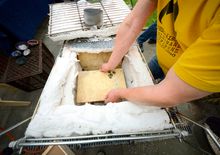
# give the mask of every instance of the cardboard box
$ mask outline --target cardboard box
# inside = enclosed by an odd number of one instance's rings
[[[75,155],[75,153],[71,151],[71,150],[68,146],[64,145],[55,145],[53,146],[48,146],[48,148],[44,151],[42,155]]]
[[[88,102],[90,103],[93,102],[103,102],[105,99],[106,94],[111,90],[113,89],[120,88],[126,88],[126,85],[123,70],[121,69],[114,69],[116,70],[110,72],[104,73],[98,70],[90,71],[85,71],[79,72],[77,80],[77,91],[76,100],[77,104],[80,104]]]

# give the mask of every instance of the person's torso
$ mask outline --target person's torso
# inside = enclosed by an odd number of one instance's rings
[[[161,67],[165,73],[169,70],[185,50],[192,44],[196,41],[196,40],[209,25],[212,19],[215,14],[216,10],[219,6],[219,0],[162,0],[158,0],[158,6],[157,10],[158,14],[157,27],[157,53],[158,61]]]

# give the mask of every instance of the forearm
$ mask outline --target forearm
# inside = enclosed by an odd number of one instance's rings
[[[119,93],[118,94],[118,98],[124,99],[144,104],[145,105],[149,105],[163,107],[168,107],[177,105],[181,103],[183,103],[197,99],[198,99],[211,94],[210,92],[206,92],[193,87],[183,81],[178,77],[176,75],[172,68],[168,73],[165,79],[160,83],[156,85],[143,87],[132,88],[124,89],[120,89],[116,90],[115,94]]]
[[[119,88],[118,93],[120,97],[120,98],[138,103],[139,104],[147,105],[152,106],[167,107],[174,106],[175,104],[172,99],[168,97],[168,94],[162,94],[163,92],[162,93],[159,87],[158,89],[158,86],[154,85],[156,86],[149,86],[133,88],[124,89],[120,89]]]
[[[128,15],[124,21],[120,26],[117,33],[115,43],[113,50],[113,52],[108,62],[112,67],[113,68],[115,68],[118,63],[119,65],[119,63],[123,57],[128,51],[130,47],[133,43],[143,27],[146,21],[155,9],[156,7],[156,1],[154,0],[139,0],[136,5],[132,12]]]

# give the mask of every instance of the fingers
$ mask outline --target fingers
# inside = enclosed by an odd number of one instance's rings
[[[107,72],[114,69],[115,68],[113,68],[107,63],[106,63],[102,65],[100,69],[101,72]]]
[[[117,89],[113,90],[111,90],[105,97],[105,103],[107,103],[112,102],[112,103],[116,102],[120,102],[121,100],[121,99],[117,91]]]
[[[102,65],[100,69],[101,72],[108,72],[109,71],[108,66],[106,63]]]
[[[109,103],[110,102],[108,97],[108,93],[105,97],[105,98],[104,102],[107,103]]]
[[[106,103],[113,102],[112,97],[111,99],[111,95],[110,92],[111,94],[111,90],[108,94],[106,94],[104,103],[105,102]]]

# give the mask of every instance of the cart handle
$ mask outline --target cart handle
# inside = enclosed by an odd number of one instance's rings
[[[188,121],[200,127],[206,131],[214,142],[220,151],[220,144],[216,138],[211,130],[204,126],[192,120],[186,116],[178,112],[176,112],[176,114]]]

